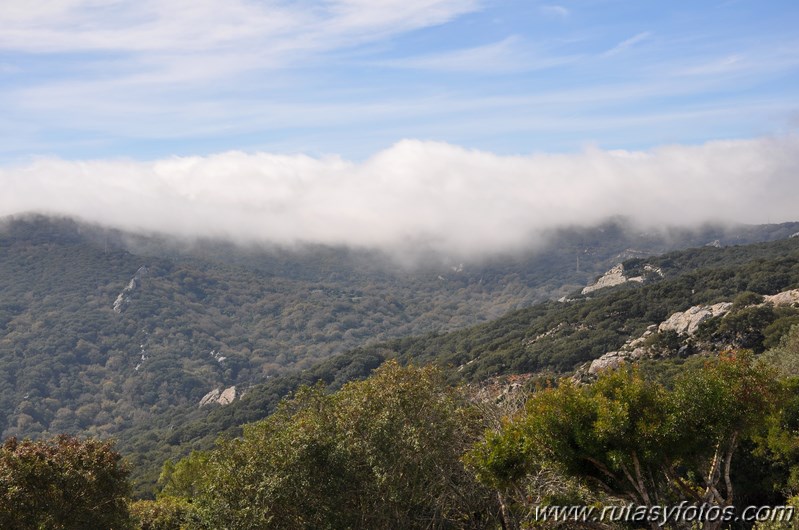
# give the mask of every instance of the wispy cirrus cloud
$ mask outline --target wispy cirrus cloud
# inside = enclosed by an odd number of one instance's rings
[[[530,45],[518,36],[510,36],[500,41],[481,46],[386,61],[380,64],[391,67],[430,70],[441,72],[518,72],[538,70],[562,65],[576,61],[579,57],[575,55],[549,55],[536,52]]]
[[[795,42],[791,45],[783,47],[761,46],[752,47],[732,53],[695,58],[689,61],[681,61],[679,65],[674,65],[670,70],[671,75],[698,77],[705,76],[736,76],[741,75],[754,76],[768,74],[774,72],[790,70],[799,66],[799,42]]]
[[[559,17],[564,18],[568,17],[572,12],[568,9],[560,5],[545,5],[540,8],[541,12],[546,15],[551,15]]]
[[[0,5],[0,18],[5,22],[0,29],[0,49],[30,52],[77,52],[98,51],[190,53],[201,51],[223,51],[250,43],[273,42],[279,52],[289,49],[328,49],[386,35],[443,23],[459,15],[476,10],[480,5],[478,0],[329,0],[325,2],[302,1],[290,3],[273,0],[258,3],[241,0],[143,0],[139,2],[118,2],[107,0],[35,0],[24,4],[7,2]]]
[[[125,129],[148,126],[153,139],[183,134],[188,139],[212,130],[211,134],[239,128],[234,122],[244,110],[239,102],[257,99],[262,109],[277,99],[291,99],[313,86],[314,80],[301,79],[302,73],[325,67],[336,53],[389,39],[412,31],[439,25],[482,8],[482,0],[301,0],[293,3],[280,0],[145,0],[121,3],[114,0],[34,0],[24,3],[0,2],[0,52],[4,53],[2,71],[6,78],[0,88],[0,111],[10,118],[7,130],[0,124],[0,134],[26,130],[23,135],[15,134],[15,142],[25,151],[24,137],[31,152],[41,145],[69,145],[58,137],[68,131],[78,131],[90,141],[125,136]],[[212,127],[197,126],[198,121],[209,123],[215,117]]]
[[[623,52],[639,43],[648,39],[652,36],[652,33],[648,31],[644,31],[620,42],[611,48],[600,54],[604,57],[608,57],[616,55]]]
[[[146,85],[157,86],[162,93],[179,90],[181,83],[226,82],[237,76],[278,69],[294,68],[301,63],[312,63],[315,57],[417,29],[438,25],[480,8],[479,0],[383,0],[376,2],[353,0],[302,1],[291,3],[274,0],[251,2],[244,0],[143,0],[139,2],[116,2],[108,0],[40,0],[26,3],[24,8],[13,2],[0,3],[0,51],[58,58],[63,75],[43,74],[38,79],[46,81],[50,76],[67,85],[75,80],[97,87],[97,92],[108,86],[138,88]],[[37,64],[29,62],[22,67],[29,72]]]
[[[528,152],[533,149],[575,149],[593,140],[605,145],[644,147],[666,141],[701,141],[714,138],[743,137],[784,129],[785,117],[796,108],[795,75],[799,66],[795,33],[780,8],[765,6],[752,14],[745,5],[706,7],[696,4],[673,7],[667,3],[593,2],[571,5],[552,2],[465,0],[144,0],[35,0],[0,3],[0,137],[0,159],[17,160],[48,152],[71,158],[127,155],[142,158],[237,149],[342,154],[359,159],[402,138],[431,138],[506,152]],[[650,117],[707,115],[709,103],[745,110],[735,122],[723,111],[697,129],[694,118],[672,119],[673,135],[664,138],[660,128],[624,126],[625,135],[612,124],[643,122]],[[676,133],[678,121],[685,127],[683,136]]]

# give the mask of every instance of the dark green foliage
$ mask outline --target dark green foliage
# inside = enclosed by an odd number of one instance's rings
[[[138,530],[180,530],[198,528],[199,520],[194,513],[192,504],[188,501],[175,497],[166,496],[157,500],[140,500],[131,504],[130,509],[132,518]]]
[[[731,310],[734,312],[742,309],[748,306],[756,305],[760,304],[764,301],[764,297],[757,293],[750,291],[746,291],[741,293],[735,297]]]
[[[787,482],[793,492],[799,491],[799,426],[799,325],[795,325],[781,340],[778,346],[766,352],[763,356],[764,363],[774,367],[778,372],[786,378],[784,382],[784,405],[778,414],[771,418],[767,435],[758,439],[760,453],[769,457],[770,460],[776,462],[782,472],[788,476]]]
[[[759,460],[754,450],[757,440],[773,427],[774,433],[797,439],[790,425],[777,426],[770,418],[781,418],[793,408],[791,394],[784,393],[773,371],[754,361],[750,353],[728,353],[680,374],[671,389],[644,379],[636,371],[622,370],[604,373],[593,385],[580,386],[566,379],[556,388],[542,390],[531,397],[524,413],[478,444],[469,456],[469,461],[485,483],[503,491],[513,491],[526,477],[539,470],[554,467],[567,476],[581,481],[595,491],[616,496],[642,506],[677,504],[682,501],[720,506],[734,505],[740,497],[755,500],[758,487],[771,491],[786,483],[762,468],[757,473],[747,473],[746,468]],[[516,497],[516,510],[524,514],[528,500]],[[744,461],[743,472],[732,474],[739,459]],[[775,501],[784,500],[778,496],[761,495],[760,499]],[[767,464],[773,460],[760,458],[760,462]],[[747,453],[743,458],[737,457],[743,450]]]
[[[792,325],[799,322],[799,308],[791,307],[774,307],[770,304],[750,305],[740,304],[734,305],[732,309],[724,318],[707,320],[700,325],[698,337],[708,343],[717,343],[739,348],[747,348],[759,353],[770,347],[776,346]]]
[[[480,436],[481,420],[460,390],[449,387],[436,369],[403,368],[389,361],[365,381],[348,384],[332,395],[323,393],[319,387],[304,387],[292,400],[285,402],[269,419],[245,427],[243,438],[222,442],[210,452],[195,453],[164,472],[167,484],[160,499],[170,495],[184,495],[191,499],[204,528],[371,528],[482,528],[489,524],[495,512],[491,495],[476,483],[460,461],[461,454]]]
[[[669,234],[639,234],[616,220],[594,229],[570,229],[551,234],[551,243],[538,251],[466,263],[461,271],[437,257],[405,270],[377,252],[323,247],[296,250],[243,248],[218,242],[179,243],[105,230],[65,220],[30,217],[12,220],[0,226],[0,427],[5,435],[44,437],[60,431],[115,437],[134,465],[137,494],[146,494],[164,460],[210,446],[219,431],[235,436],[241,424],[265,417],[282,397],[304,383],[323,381],[332,388],[365,376],[388,357],[435,362],[461,370],[452,377],[477,381],[499,373],[569,369],[619,346],[631,335],[691,303],[728,298],[756,283],[776,288],[796,284],[795,239],[748,247],[705,248],[644,260],[641,255],[719,239],[727,243],[784,237],[796,231],[796,224],[736,228],[734,233],[715,228]],[[637,284],[592,294],[595,298],[562,304],[546,303],[515,314],[511,311],[577,289],[624,257],[633,257],[626,269],[637,273],[650,263],[662,268],[666,278],[649,277],[642,291]],[[198,400],[211,389],[234,385],[247,396],[228,408],[197,409]],[[138,278],[121,315],[112,311],[113,302],[143,264],[149,269]],[[777,341],[789,324],[777,318],[762,343]],[[503,315],[508,315],[494,323],[452,334],[446,332]]]
[[[781,278],[778,291],[799,286],[799,241],[792,239],[767,244],[717,249],[711,247],[673,253],[665,257],[647,259],[663,267],[666,279],[646,285],[635,284],[592,293],[593,298],[583,297],[567,303],[547,302],[511,313],[492,322],[445,334],[430,334],[357,349],[337,356],[297,373],[273,378],[266,383],[253,387],[241,400],[223,409],[214,410],[198,419],[188,415],[182,425],[164,432],[164,436],[172,445],[182,444],[182,450],[209,447],[220,431],[232,436],[239,435],[239,425],[266,417],[283,397],[303,384],[322,382],[335,390],[344,382],[365,377],[386,359],[395,358],[401,362],[434,363],[446,368],[451,381],[480,381],[499,374],[545,371],[563,372],[618,348],[629,338],[639,336],[648,325],[659,323],[675,311],[682,311],[693,305],[734,300],[741,285],[744,290],[751,277],[766,271]],[[747,306],[724,327],[737,331],[724,334],[728,344],[754,344],[759,350],[767,335],[777,342],[786,330],[784,325],[774,326],[781,318],[792,319],[798,314],[794,308],[755,308]],[[675,353],[681,343],[674,333],[652,335],[664,352]],[[722,342],[722,335],[713,336],[724,319],[710,319],[703,327],[707,343]],[[153,483],[161,462],[175,453],[162,452],[152,454],[147,465]],[[653,369],[652,379],[680,370],[679,362],[672,360]],[[690,269],[702,265],[709,268]],[[776,319],[771,321],[770,310]]]
[[[764,361],[773,367],[784,376],[790,378],[799,378],[799,325],[794,325],[790,329],[780,340],[778,346],[774,347],[763,355]]]
[[[672,330],[664,330],[664,331],[652,334],[646,341],[646,345],[651,348],[656,352],[662,355],[669,356],[676,354],[682,344],[681,339],[676,331]]]
[[[769,306],[758,306],[745,308],[727,315],[721,321],[718,331],[724,341],[737,347],[751,349],[759,353],[765,349],[763,344],[764,338],[763,331],[776,320],[776,314],[773,308]]]
[[[0,527],[11,529],[68,529],[81,530],[89,528],[118,529],[128,528],[130,524],[127,503],[129,489],[127,467],[110,443],[91,439],[83,441],[63,435],[47,441],[18,441],[14,438],[7,439],[0,449]]]

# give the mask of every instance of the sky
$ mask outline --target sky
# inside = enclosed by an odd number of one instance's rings
[[[793,170],[799,157],[799,5],[793,1],[687,1],[593,0],[553,2],[526,0],[31,0],[0,3],[0,181],[5,190],[0,202],[2,216],[32,210],[74,215],[123,228],[161,230],[201,235],[211,231],[246,239],[376,244],[427,237],[450,249],[515,245],[536,230],[567,222],[590,222],[610,212],[664,223],[713,219],[750,222],[797,220],[791,200],[799,197],[799,181]],[[681,194],[693,187],[695,196],[681,203]],[[211,211],[227,221],[208,222]],[[655,197],[653,208],[639,208]]]

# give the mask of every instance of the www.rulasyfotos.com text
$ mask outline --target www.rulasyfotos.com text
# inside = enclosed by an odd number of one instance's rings
[[[700,505],[683,502],[677,505],[659,505],[649,506],[630,504],[599,507],[582,505],[562,506],[551,505],[535,507],[534,516],[537,521],[566,522],[635,522],[664,524],[674,522],[788,522],[794,519],[795,506],[749,506],[739,509],[734,506]]]

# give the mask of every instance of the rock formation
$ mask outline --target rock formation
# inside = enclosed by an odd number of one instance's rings
[[[574,375],[575,380],[583,382],[589,381],[602,371],[608,369],[615,369],[629,362],[634,362],[646,357],[652,357],[658,354],[645,347],[646,339],[656,332],[673,331],[684,337],[689,337],[695,334],[701,323],[709,319],[722,317],[729,312],[733,304],[729,302],[721,302],[713,305],[699,305],[691,307],[685,311],[673,313],[669,318],[658,325],[650,325],[641,337],[628,340],[618,351],[611,351],[592,361],[581,366]],[[776,306],[799,304],[799,288],[764,297],[764,304],[770,303]]]
[[[799,303],[799,289],[785,291],[774,295],[764,296],[764,303],[771,303],[776,306],[785,305],[791,305]]]
[[[217,404],[223,406],[231,403],[237,398],[236,386],[232,386],[223,390],[218,388],[210,391],[200,400],[199,407],[203,407],[212,404]]]
[[[640,276],[629,278],[624,275],[624,268],[623,264],[618,264],[608,271],[594,283],[582,289],[581,294],[587,294],[603,288],[619,285],[630,281],[643,282],[643,277]]]
[[[147,266],[141,266],[136,272],[128,284],[119,294],[113,304],[113,309],[117,314],[121,314],[126,309],[130,302],[130,296],[140,285],[142,276],[148,272]]]
[[[733,304],[729,302],[723,302],[712,305],[700,305],[691,307],[685,311],[672,314],[668,319],[659,325],[658,330],[660,332],[671,330],[683,335],[692,335],[696,333],[700,324],[706,320],[716,317],[722,316],[728,312]]]

